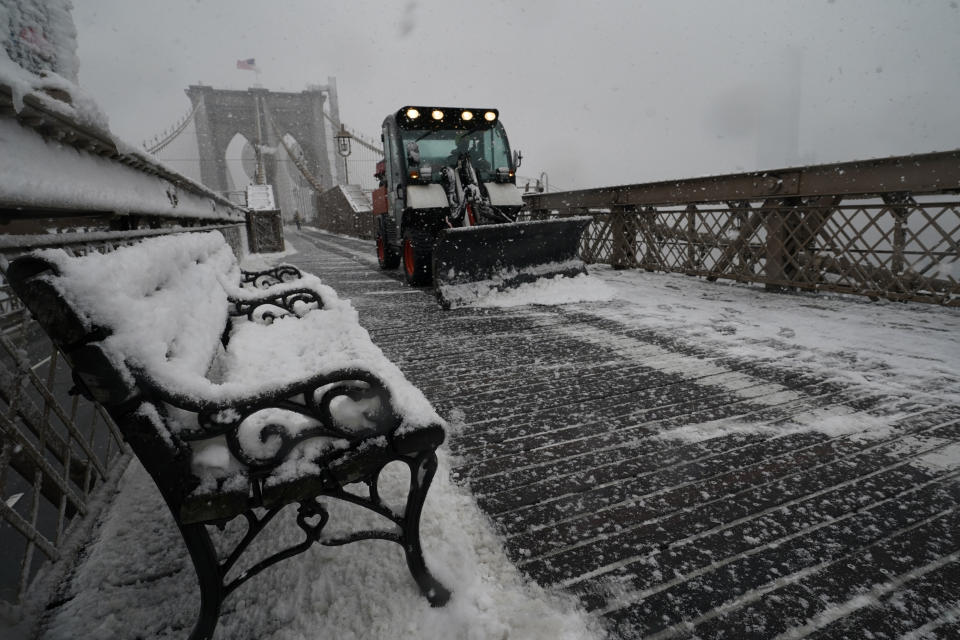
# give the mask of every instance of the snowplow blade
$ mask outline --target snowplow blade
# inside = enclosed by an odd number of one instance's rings
[[[586,272],[585,264],[578,258],[579,240],[592,218],[581,217],[446,229],[440,232],[433,250],[433,269],[435,288],[441,304],[446,308],[462,306],[492,290],[503,290],[540,279],[559,275],[574,276]]]

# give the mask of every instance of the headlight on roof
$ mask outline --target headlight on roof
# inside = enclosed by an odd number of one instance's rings
[[[414,120],[420,117],[420,112],[415,108],[410,108],[405,112],[408,119]]]
[[[438,121],[443,119],[444,117],[444,113],[442,110],[438,109],[434,109],[431,113],[431,115],[433,119]]]
[[[489,122],[493,122],[497,118],[497,114],[493,111],[486,111],[484,114],[484,119]]]
[[[467,110],[464,110],[461,114],[461,119],[465,121],[470,121],[473,119],[474,115],[471,111]]]

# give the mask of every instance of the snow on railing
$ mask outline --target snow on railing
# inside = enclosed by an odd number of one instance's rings
[[[589,214],[595,218],[581,242],[581,257],[587,262],[603,262],[618,266],[760,283],[770,288],[841,292],[883,298],[960,306],[960,151],[891,158],[574,191],[524,195],[528,216],[535,218]]]
[[[23,0],[0,7],[0,218],[4,232],[0,239],[0,521],[0,546],[11,555],[0,567],[0,637],[30,637],[42,611],[83,542],[129,458],[115,425],[98,405],[67,393],[73,384],[60,356],[5,285],[2,273],[9,258],[37,247],[58,247],[75,254],[109,249],[151,235],[217,228],[241,251],[246,210],[112,135],[98,105],[77,85],[76,35],[68,0]]]

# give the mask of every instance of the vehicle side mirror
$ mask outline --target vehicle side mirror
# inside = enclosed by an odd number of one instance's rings
[[[515,169],[520,167],[523,157],[521,152],[517,150],[514,150],[513,155],[513,164]]]
[[[420,160],[420,153],[418,145],[416,141],[411,141],[406,144],[407,159],[410,164],[419,164]]]

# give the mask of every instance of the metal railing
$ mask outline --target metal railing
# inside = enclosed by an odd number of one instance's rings
[[[70,395],[72,383],[69,367],[5,285],[0,286],[0,432],[0,526],[0,548],[4,549],[4,560],[0,567],[0,627],[36,618],[45,602],[27,597],[41,568],[52,562],[45,574],[47,584],[38,590],[48,595],[71,562],[59,562],[72,555],[83,538],[77,532],[89,526],[97,510],[96,498],[105,488],[115,483],[128,457],[118,429],[103,409],[77,395]]]
[[[7,526],[0,529],[0,544],[7,551],[0,577],[0,600],[9,605],[21,605],[33,579],[44,562],[60,560],[64,543],[75,521],[89,514],[91,497],[119,463],[125,451],[115,425],[101,408],[74,396],[69,398],[64,391],[69,388],[69,370],[41,334],[28,328],[0,336],[0,430],[3,434],[0,456],[0,511]],[[6,618],[19,617],[8,608]]]
[[[960,305],[960,151],[587,190],[524,196],[530,218],[589,214],[594,220],[581,242],[581,257],[588,263],[607,263],[619,268],[634,268],[766,284],[771,289],[787,288],[848,293],[880,298]]]
[[[101,406],[72,393],[73,383],[69,366],[11,291],[0,268],[0,547],[5,553],[0,568],[0,629],[21,625],[29,629],[38,622],[46,602],[71,565],[79,548],[84,544],[97,513],[108,502],[102,498],[116,483],[130,456],[116,425]],[[89,233],[69,233],[28,236],[5,236],[0,243],[0,266],[30,249],[57,247],[74,256],[109,251],[153,235],[216,229],[222,232],[237,252],[243,240],[239,225],[212,225],[205,227]]]
[[[81,189],[67,204],[51,190],[27,193],[6,189],[0,201],[0,223],[5,231],[0,237],[0,550],[0,636],[29,637],[80,548],[85,544],[99,510],[109,503],[110,487],[117,482],[129,456],[116,426],[101,407],[70,392],[74,383],[68,366],[7,286],[3,273],[9,260],[31,250],[56,246],[74,255],[108,250],[153,235],[217,229],[223,232],[239,257],[244,252],[246,211],[208,189],[164,167],[141,152],[118,146],[110,134],[78,121],[65,109],[50,108],[49,99],[29,93],[15,110],[10,87],[0,84],[0,117],[59,144],[46,147],[54,155],[61,145],[74,148],[59,155],[59,159],[75,159],[89,170],[72,176],[52,171],[45,179],[80,185],[82,180],[98,180],[110,189]],[[91,158],[97,158],[104,175],[90,175]],[[43,171],[43,161],[35,161],[30,170]],[[151,187],[166,196],[150,198]]]

